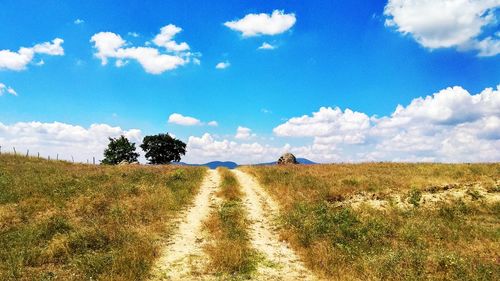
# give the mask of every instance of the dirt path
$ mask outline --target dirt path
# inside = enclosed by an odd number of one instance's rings
[[[208,216],[210,212],[210,208],[214,201],[215,193],[220,183],[220,177],[217,171],[213,170],[208,170],[199,192],[195,199],[192,207],[180,215],[180,220],[178,223],[178,229],[169,240],[168,245],[163,251],[162,255],[153,271],[151,280],[206,280],[211,278],[203,276],[204,268],[208,259],[203,250],[203,246],[207,239],[206,235],[202,230],[202,223]]]
[[[248,217],[251,222],[250,233],[252,247],[264,255],[266,261],[259,264],[258,273],[252,280],[316,280],[312,273],[306,269],[304,265],[293,251],[285,242],[279,240],[279,237],[276,231],[276,226],[273,222],[275,217],[279,211],[278,206],[270,196],[264,191],[253,177],[239,170],[232,170],[237,178],[245,195],[243,201],[248,213]]]

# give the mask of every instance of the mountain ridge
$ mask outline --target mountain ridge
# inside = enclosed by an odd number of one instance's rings
[[[212,169],[214,169],[218,167],[225,167],[231,169],[233,169],[239,166],[241,166],[237,163],[232,161],[212,161],[202,164],[196,164],[181,162],[177,163],[178,165],[189,166],[206,166]],[[297,158],[297,160],[300,164],[304,164],[308,165],[317,164],[317,163],[305,158]],[[267,162],[263,163],[253,164],[252,165],[260,166],[265,165],[274,165],[278,163],[275,161],[273,162]]]

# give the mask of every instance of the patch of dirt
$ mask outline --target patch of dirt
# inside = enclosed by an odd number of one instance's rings
[[[203,275],[204,269],[208,261],[208,256],[204,253],[203,248],[207,240],[207,234],[203,230],[203,222],[208,216],[210,212],[210,208],[214,203],[215,194],[220,183],[220,174],[215,170],[208,170],[199,192],[195,198],[192,206],[180,215],[177,223],[178,227],[177,231],[171,236],[156,265],[152,272],[152,276],[149,280],[210,280],[214,277]]]
[[[250,231],[251,244],[255,250],[263,254],[265,261],[258,264],[257,274],[251,280],[317,280],[311,272],[307,269],[294,252],[285,242],[279,240],[279,236],[276,230],[277,226],[274,222],[279,212],[278,206],[274,201],[262,188],[254,178],[246,173],[239,170],[232,170],[237,178],[241,186],[244,193],[243,203],[248,213],[248,218],[251,222]]]
[[[500,193],[496,192],[490,192],[483,187],[477,184],[467,184],[463,185],[455,184],[448,184],[450,185],[439,186],[435,186],[421,190],[421,198],[419,202],[420,206],[431,208],[442,202],[451,202],[457,200],[462,200],[466,202],[474,201],[478,201],[490,204],[493,203],[500,202]],[[408,196],[404,194],[385,195],[381,198],[374,194],[364,193],[359,193],[347,199],[336,202],[337,201],[328,201],[335,206],[350,206],[355,209],[365,206],[377,209],[385,209],[389,207],[396,207],[406,209],[413,207],[413,205],[408,202]]]

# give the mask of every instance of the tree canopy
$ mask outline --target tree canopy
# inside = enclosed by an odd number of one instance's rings
[[[100,162],[103,164],[115,165],[125,161],[129,163],[136,162],[139,155],[136,151],[135,143],[131,143],[125,136],[122,135],[118,138],[109,138],[109,143],[107,147],[104,152],[104,159]]]
[[[186,151],[186,144],[180,140],[172,137],[168,134],[161,134],[149,136],[144,137],[143,142],[140,147],[146,152],[145,156],[149,163],[154,164],[167,164],[171,162],[179,162],[181,159],[181,155],[185,155]]]

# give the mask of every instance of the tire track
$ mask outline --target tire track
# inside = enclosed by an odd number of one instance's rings
[[[169,240],[158,261],[156,266],[152,272],[151,280],[202,280],[213,279],[208,276],[204,277],[203,273],[205,265],[208,259],[203,250],[203,246],[207,239],[206,235],[202,230],[203,221],[207,218],[210,212],[210,208],[213,203],[215,193],[220,183],[220,174],[215,170],[208,170],[199,192],[194,201],[193,206],[181,215],[177,230]]]
[[[257,275],[251,280],[318,280],[314,276],[305,266],[291,248],[283,241],[279,241],[279,236],[276,231],[276,226],[273,222],[279,211],[278,205],[274,201],[260,186],[256,180],[251,176],[246,173],[239,170],[232,170],[239,182],[245,195],[243,201],[244,205],[248,212],[248,218],[251,222],[250,230],[251,244],[258,251],[264,255],[266,262],[260,263],[257,271]]]

